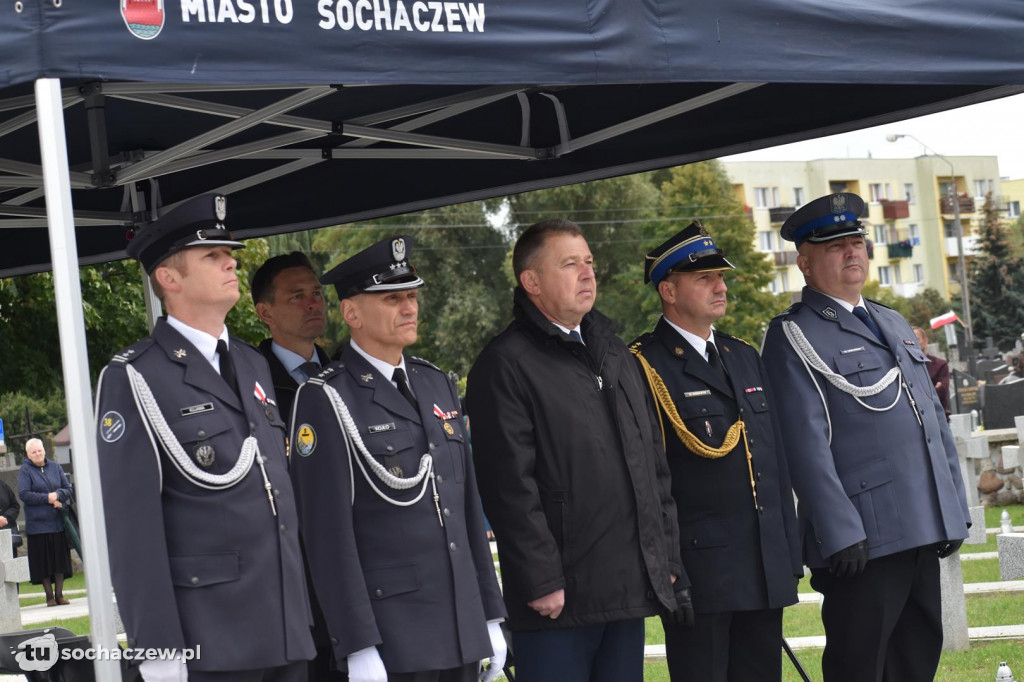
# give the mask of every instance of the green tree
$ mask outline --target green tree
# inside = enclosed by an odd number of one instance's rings
[[[26,409],[31,420],[32,430],[36,432],[48,431],[51,438],[67,423],[63,392],[54,392],[45,396],[37,397],[18,391],[6,393],[0,394],[0,417],[3,421],[6,443],[8,450],[15,453],[20,462],[24,452],[24,444],[29,437],[13,437],[18,434],[25,434],[28,430],[28,422],[26,418]],[[48,436],[40,436],[45,442]]]
[[[718,161],[713,160],[672,168],[669,179],[661,186],[663,206],[678,218],[670,224],[661,224],[644,246],[647,251],[695,219],[700,219],[718,246],[724,250],[727,258],[737,269],[726,273],[729,303],[727,315],[714,326],[759,347],[769,320],[788,306],[788,296],[775,296],[767,289],[774,276],[774,268],[767,255],[755,249],[755,226],[736,197],[724,168]]]
[[[984,219],[980,227],[978,246],[980,253],[971,259],[968,270],[972,308],[973,334],[979,343],[991,336],[997,347],[1004,351],[1011,350],[1024,329],[1024,258],[1015,252],[995,206],[988,196],[984,208]]]

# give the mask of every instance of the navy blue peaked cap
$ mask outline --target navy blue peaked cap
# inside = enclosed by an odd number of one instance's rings
[[[867,232],[859,219],[864,212],[864,200],[856,194],[843,192],[832,194],[818,198],[806,204],[792,214],[784,223],[781,229],[782,238],[794,242],[798,247],[804,242],[819,243],[854,235],[865,236]]]
[[[710,271],[732,269],[736,267],[724,258],[724,252],[718,248],[700,221],[695,221],[647,254],[644,263],[644,284],[650,282],[656,287],[670,272],[701,271]]]
[[[244,244],[234,240],[224,224],[226,216],[226,199],[223,195],[209,194],[195,197],[184,202],[174,209],[138,231],[134,238],[127,245],[127,254],[141,263],[147,274],[151,274],[164,260],[175,253],[191,247],[224,245],[235,249],[244,248]]]
[[[339,298],[343,299],[362,293],[369,293],[407,290],[421,287],[424,283],[409,260],[414,242],[410,236],[394,236],[382,240],[352,256],[328,272],[321,276],[320,281],[323,285],[334,284]]]

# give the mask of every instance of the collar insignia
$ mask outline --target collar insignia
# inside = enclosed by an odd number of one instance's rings
[[[174,354],[176,358],[180,359],[186,356],[187,355],[187,351],[186,350],[182,348],[183,349],[178,349],[174,351]]]
[[[360,376],[361,382],[362,380],[365,384],[373,380],[373,376],[372,373],[368,373]]]
[[[837,319],[838,315],[835,309],[830,307],[826,307],[822,312],[825,316],[831,319]]]

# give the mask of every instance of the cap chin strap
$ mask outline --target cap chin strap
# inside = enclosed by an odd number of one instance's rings
[[[855,401],[866,409],[877,412],[887,411],[895,407],[901,397],[903,385],[901,370],[894,365],[876,384],[868,386],[858,386],[849,382],[843,376],[832,371],[816,352],[795,321],[787,320],[782,322],[783,330],[788,341],[802,362],[817,389],[825,410],[829,434],[828,441],[831,446],[832,428],[827,402],[815,377],[811,370],[815,370],[837,389],[853,397]],[[864,402],[861,398],[877,395],[890,386],[897,378],[901,379],[898,385],[897,395],[890,405],[883,407],[874,407]]]
[[[418,472],[415,476],[404,478],[393,475],[382,466],[366,448],[358,429],[346,405],[337,390],[324,382],[323,388],[333,409],[344,438],[349,461],[352,504],[355,499],[355,479],[352,464],[355,461],[365,479],[373,491],[384,501],[395,506],[407,507],[416,504],[424,495],[429,482],[433,491],[433,498],[440,522],[443,526],[435,480],[432,456],[428,453],[421,455]],[[409,490],[421,484],[420,493],[414,498],[407,501],[400,501],[390,496],[375,483],[374,477],[392,490]]]

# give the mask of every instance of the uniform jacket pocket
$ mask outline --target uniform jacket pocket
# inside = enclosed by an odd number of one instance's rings
[[[240,576],[240,565],[238,553],[226,553],[184,556],[169,556],[172,582],[176,587],[197,588],[222,583],[237,581]]]

